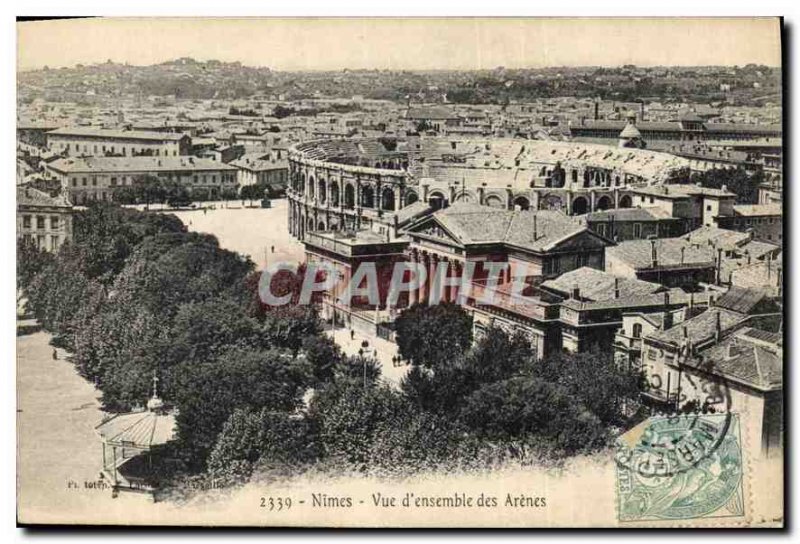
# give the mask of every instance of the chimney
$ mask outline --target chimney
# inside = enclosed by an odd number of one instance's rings
[[[690,293],[689,302],[689,307],[690,309],[694,307],[694,293],[692,292]]]
[[[655,239],[651,239],[651,255],[652,267],[654,268],[658,267],[658,259],[656,245],[656,241]]]
[[[580,298],[580,289],[577,284],[575,284],[572,291],[572,298],[577,300],[578,299]]]
[[[683,264],[684,264],[685,260],[685,246],[683,247],[681,247],[681,258],[680,263]]]
[[[715,316],[715,323],[716,321],[715,330],[715,343],[719,343],[721,334],[721,313],[718,309]]]
[[[664,305],[667,306],[670,304],[670,295],[669,291],[664,291],[663,296],[664,294]]]
[[[645,120],[645,108],[643,100],[640,104],[640,120],[643,121]]]
[[[533,237],[535,242],[538,238],[537,221],[537,215],[535,212],[533,215]]]
[[[594,119],[596,122],[599,118],[599,102],[597,101],[595,101],[594,106]]]
[[[616,299],[620,298],[620,279],[615,277],[614,282],[614,298]]]

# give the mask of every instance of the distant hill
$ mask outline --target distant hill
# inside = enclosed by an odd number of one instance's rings
[[[44,69],[18,73],[18,88],[21,98],[73,99],[84,96],[110,97],[129,96],[174,97],[178,99],[240,99],[258,95],[294,99],[321,96],[349,98],[354,95],[393,100],[438,101],[446,95],[448,101],[458,103],[504,103],[562,96],[589,97],[626,101],[648,100],[735,103],[741,105],[759,105],[765,101],[780,102],[781,69],[755,65],[740,67],[639,67],[628,65],[620,67],[552,67],[537,69],[504,69],[465,71],[427,71],[347,70],[320,72],[278,72],[265,67],[248,67],[238,62],[200,61],[190,58],[180,58],[152,66],[134,66],[110,62],[93,65],[78,65],[72,68]]]

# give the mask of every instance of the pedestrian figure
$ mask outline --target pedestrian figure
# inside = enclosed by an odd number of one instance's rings
[[[352,328],[350,332],[351,336],[351,341],[354,340],[354,334],[355,334],[353,329]]]
[[[52,353],[52,358],[53,360],[57,360],[58,358],[57,350],[55,348]]]
[[[274,253],[275,251],[274,245],[272,245],[271,248],[271,253]]]
[[[378,355],[377,350],[378,349],[374,349],[374,356],[376,359]]]

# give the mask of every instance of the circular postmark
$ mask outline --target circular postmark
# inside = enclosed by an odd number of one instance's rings
[[[649,380],[646,395],[661,401],[647,420],[618,439],[615,461],[620,467],[636,472],[645,478],[668,477],[694,468],[718,449],[728,433],[731,424],[732,406],[730,389],[725,378],[715,371],[713,362],[707,360],[677,372],[677,387],[668,386],[664,392],[660,380]],[[701,379],[699,375],[714,376],[714,380]],[[709,416],[713,416],[713,423],[709,424]]]

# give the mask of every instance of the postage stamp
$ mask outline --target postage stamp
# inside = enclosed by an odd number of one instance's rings
[[[618,517],[621,522],[664,520],[691,520],[701,518],[732,517],[743,516],[745,512],[743,493],[743,460],[739,419],[737,414],[687,414],[670,417],[650,418],[621,437],[618,442],[617,466]]]

